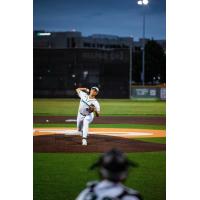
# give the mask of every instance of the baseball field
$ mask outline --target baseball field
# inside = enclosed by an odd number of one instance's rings
[[[90,135],[88,141],[89,143],[87,147],[81,145],[81,137],[78,135],[70,134],[70,131],[74,131],[76,127],[76,116],[79,103],[79,99],[33,99],[33,119],[34,125],[33,129],[34,173],[34,200],[59,200],[64,199],[69,200],[73,200],[85,186],[86,182],[98,179],[98,175],[96,171],[89,171],[88,169],[93,162],[98,158],[99,154],[113,147],[118,148],[126,152],[129,158],[138,163],[139,167],[131,170],[125,185],[133,188],[141,192],[145,200],[165,200],[166,186],[166,177],[165,166],[166,162],[165,147],[166,140],[165,107],[165,102],[157,101],[144,101],[100,99],[101,111],[101,117],[94,120],[90,127],[89,131]]]

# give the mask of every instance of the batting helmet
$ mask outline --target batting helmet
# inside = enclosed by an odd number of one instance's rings
[[[90,169],[99,168],[99,172],[101,177],[112,181],[114,182],[118,182],[122,181],[126,179],[128,174],[128,169],[130,166],[135,167],[137,166],[137,164],[131,161],[120,151],[116,149],[113,149],[105,153],[98,159],[96,163],[93,164],[90,168]]]

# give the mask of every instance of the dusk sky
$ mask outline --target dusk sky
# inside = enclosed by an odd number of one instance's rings
[[[33,26],[34,30],[59,31],[69,31],[73,29],[82,32],[82,35],[87,36],[93,34],[108,34],[122,36],[131,36],[135,39],[141,38],[142,34],[142,16],[145,9],[146,16],[146,38],[162,39],[166,39],[166,0],[150,0],[149,5],[144,8],[138,5],[136,0],[34,0],[34,19]]]

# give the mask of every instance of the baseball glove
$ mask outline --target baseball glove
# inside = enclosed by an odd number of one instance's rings
[[[91,104],[88,109],[88,112],[91,113],[95,111],[95,106],[92,104]]]

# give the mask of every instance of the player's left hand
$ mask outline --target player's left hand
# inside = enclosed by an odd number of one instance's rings
[[[96,109],[94,105],[92,104],[91,104],[88,109],[89,112],[91,113],[96,111]]]

